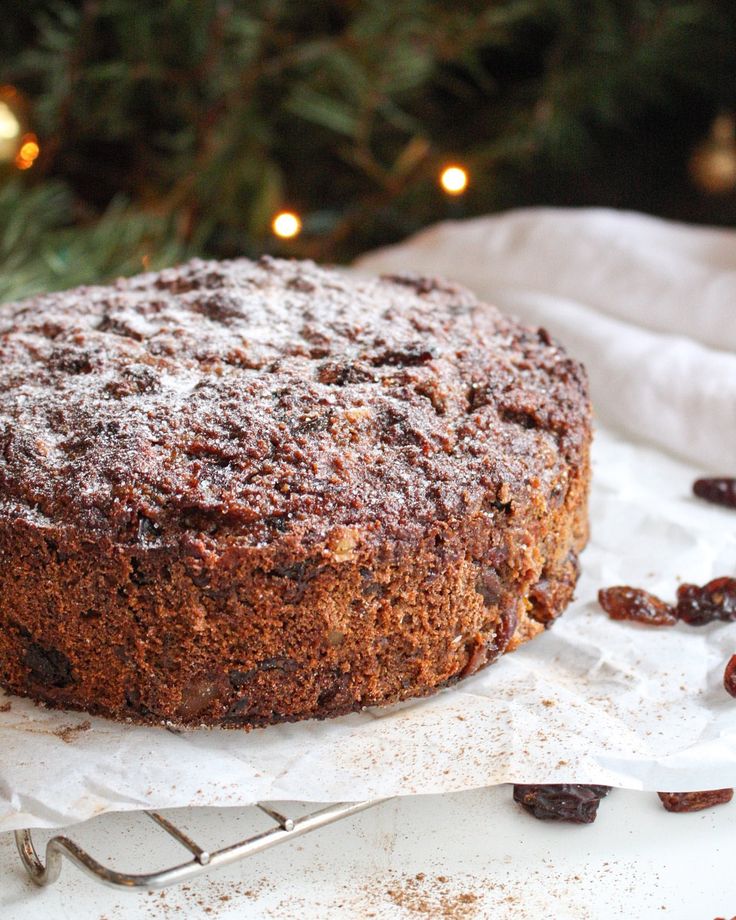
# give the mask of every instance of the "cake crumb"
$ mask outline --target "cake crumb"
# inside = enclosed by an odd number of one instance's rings
[[[75,726],[66,726],[55,730],[51,733],[67,744],[71,744],[79,733],[85,732],[91,729],[91,722],[88,720],[85,721]]]

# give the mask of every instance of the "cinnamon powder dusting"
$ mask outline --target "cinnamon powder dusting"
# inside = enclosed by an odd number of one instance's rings
[[[424,873],[419,873],[413,878],[409,878],[399,884],[387,889],[387,895],[395,905],[421,917],[435,918],[445,920],[466,920],[479,916],[479,896],[471,891],[459,892],[448,890],[449,879],[444,876],[438,876],[433,879],[427,878]]]

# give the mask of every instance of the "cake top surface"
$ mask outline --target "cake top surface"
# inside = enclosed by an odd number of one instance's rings
[[[543,330],[528,329],[449,282],[411,276],[361,280],[313,264],[264,258],[258,261],[191,262],[173,269],[0,306],[0,515],[24,517],[42,526],[70,526],[123,543],[163,544],[193,534],[228,534],[249,547],[284,541],[331,546],[337,555],[356,540],[410,539],[437,522],[451,522],[473,512],[501,513],[528,490],[551,494],[580,455],[589,434],[586,375]]]

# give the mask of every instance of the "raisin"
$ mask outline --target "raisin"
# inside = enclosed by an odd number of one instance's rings
[[[659,797],[666,810],[673,812],[686,813],[700,810],[721,804],[727,804],[733,797],[734,790],[730,788],[690,792],[679,793],[673,792],[658,792]]]
[[[215,703],[220,701],[227,694],[224,675],[209,673],[198,676],[190,680],[183,690],[181,700],[177,710],[177,715],[182,719],[190,721],[198,717]]]
[[[383,598],[386,594],[386,589],[384,585],[379,582],[374,581],[372,577],[373,573],[369,569],[361,568],[360,573],[363,580],[361,589],[363,596],[368,597]]]
[[[641,589],[624,586],[616,586],[606,589],[601,589],[598,594],[598,602],[613,620],[628,620],[652,626],[673,626],[678,620],[672,607],[655,596]]]
[[[309,557],[303,561],[288,565],[279,565],[264,574],[284,580],[282,591],[282,600],[288,604],[298,604],[303,598],[309,587],[309,583],[319,575],[324,568],[318,565],[319,561],[316,557]]]
[[[530,589],[528,600],[531,606],[528,612],[531,619],[549,629],[554,623],[556,619],[562,612],[572,592],[578,575],[574,574],[571,581],[567,582],[558,577],[551,580],[544,576]]]
[[[518,612],[516,602],[508,602],[501,608],[493,637],[485,640],[482,636],[477,635],[467,643],[468,660],[459,674],[460,678],[468,677],[487,665],[493,662],[505,652],[518,625]]]
[[[723,681],[725,689],[731,696],[736,698],[736,654],[732,655],[727,664],[725,669]]]
[[[251,703],[250,698],[246,695],[233,702],[223,717],[223,721],[241,723],[247,716]]]
[[[139,690],[135,688],[127,688],[124,693],[125,702],[128,707],[139,714],[144,717],[155,714],[141,701],[141,695]]]
[[[325,679],[327,684],[319,694],[317,701],[318,708],[322,709],[335,703],[339,698],[343,697],[351,682],[351,674],[342,672],[338,670],[333,670]]]
[[[231,670],[228,675],[229,682],[232,688],[237,690],[242,688],[256,678],[259,673],[270,671],[279,671],[285,674],[291,674],[298,670],[298,662],[294,659],[283,656],[278,656],[265,659],[257,663],[256,666],[247,670]]]
[[[535,817],[542,820],[554,820],[585,824],[591,823],[595,820],[600,800],[610,792],[611,787],[600,785],[567,784],[523,785],[516,784],[513,791],[514,800]]]
[[[73,683],[72,669],[69,659],[61,652],[54,648],[45,647],[36,642],[31,642],[27,649],[25,657],[25,665],[29,670],[31,680],[46,687],[64,688]]]
[[[246,671],[238,670],[233,670],[229,672],[228,679],[232,688],[237,690],[240,689],[252,680],[258,673],[258,668],[252,668]]]
[[[736,508],[736,478],[730,477],[719,477],[715,478],[706,478],[698,479],[693,485],[693,493],[698,497],[712,503],[722,505],[727,507]]]
[[[197,587],[204,589],[209,587],[211,582],[211,573],[208,571],[201,571],[190,576],[193,584]]]
[[[505,652],[515,632],[518,625],[518,607],[515,601],[509,599],[500,611],[500,618],[494,635],[493,644],[495,652],[494,659]]]
[[[705,625],[716,620],[729,622],[736,620],[736,578],[722,577],[713,580],[701,587],[691,584],[683,584],[678,588],[677,595],[676,615],[678,619],[695,626]]]
[[[479,636],[467,645],[468,657],[467,661],[460,673],[460,678],[464,678],[470,676],[488,663],[490,652],[488,645]]]
[[[500,601],[503,591],[501,579],[498,573],[493,567],[479,564],[479,572],[476,579],[475,588],[476,592],[482,597],[484,605],[488,607],[496,607]]]

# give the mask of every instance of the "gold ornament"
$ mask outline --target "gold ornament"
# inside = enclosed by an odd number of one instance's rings
[[[721,114],[714,120],[708,139],[695,150],[690,162],[690,173],[696,185],[708,194],[724,194],[736,189],[736,118],[731,114]]]

